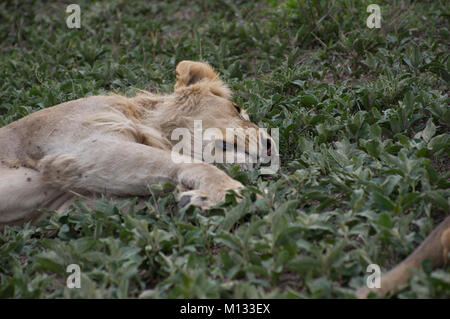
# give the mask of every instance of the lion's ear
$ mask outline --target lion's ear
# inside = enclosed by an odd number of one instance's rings
[[[176,70],[176,75],[177,81],[175,85],[175,89],[176,89],[192,85],[206,78],[212,80],[217,80],[218,76],[210,65],[206,63],[190,61],[182,61],[177,65]]]

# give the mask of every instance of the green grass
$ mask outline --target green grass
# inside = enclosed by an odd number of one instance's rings
[[[49,211],[51,217],[31,226],[6,228],[0,235],[0,297],[27,298],[132,298],[136,297],[191,298],[352,298],[356,288],[365,283],[367,264],[378,263],[384,272],[406,257],[449,212],[449,134],[450,116],[448,90],[449,75],[449,7],[447,1],[376,1],[382,8],[382,28],[370,30],[365,26],[367,1],[227,1],[80,1],[82,30],[69,30],[65,25],[65,6],[75,1],[56,2],[7,0],[0,3],[0,127],[40,109],[81,97],[109,92],[132,94],[137,88],[170,93],[174,83],[174,68],[179,61],[186,59],[208,61],[219,71],[235,92],[234,100],[248,110],[253,121],[262,127],[279,127],[282,166],[277,176],[260,176],[257,171],[242,171],[236,166],[228,165],[220,167],[246,185],[246,199],[237,205],[230,196],[227,202],[208,212],[192,208],[178,209],[174,196],[164,185],[156,186],[145,210],[123,209],[124,203],[98,202],[95,210],[86,209],[81,201],[61,217]],[[408,285],[394,295],[400,298],[450,298],[450,267],[431,270],[425,263],[423,269],[417,270]],[[66,266],[73,263],[80,265],[82,273],[82,289],[66,289]],[[268,195],[256,200],[254,192],[268,188]]]

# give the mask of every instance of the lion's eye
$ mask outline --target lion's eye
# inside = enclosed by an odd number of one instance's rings
[[[241,114],[241,107],[234,103],[233,104],[233,105],[239,114],[240,112]]]

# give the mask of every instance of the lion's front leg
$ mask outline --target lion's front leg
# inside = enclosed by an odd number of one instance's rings
[[[224,200],[227,190],[234,190],[236,191],[243,186],[240,182],[236,181],[214,166],[206,163],[195,163],[182,165],[178,174],[178,184],[188,190],[180,193],[178,197],[180,206],[182,207],[189,204],[207,209]]]
[[[83,143],[76,150],[69,153],[49,155],[43,158],[39,164],[39,168],[47,184],[64,189],[68,189],[83,193],[89,192],[121,196],[142,196],[149,195],[149,185],[167,181],[171,181],[187,191],[182,193],[179,197],[180,203],[185,205],[189,203],[204,208],[208,208],[223,200],[228,189],[236,190],[243,185],[234,180],[217,168],[207,163],[186,163],[186,161],[176,162],[172,160],[171,152],[128,141],[106,140],[100,141],[94,140]]]

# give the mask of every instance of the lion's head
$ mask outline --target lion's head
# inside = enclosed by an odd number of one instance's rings
[[[231,100],[231,92],[227,85],[220,80],[218,75],[211,66],[205,63],[188,61],[181,61],[176,68],[176,75],[177,79],[174,92],[169,100],[164,100],[165,107],[158,107],[158,116],[163,133],[172,145],[174,152],[192,156],[207,162],[232,162],[240,164],[246,168],[253,167],[254,163],[268,163],[276,152],[276,144],[270,135],[251,121],[246,111]]]

